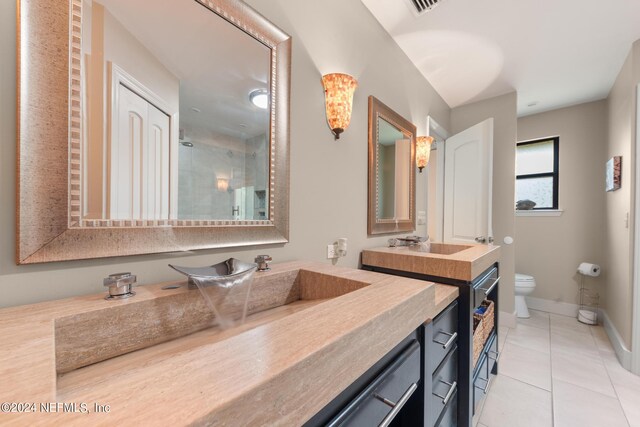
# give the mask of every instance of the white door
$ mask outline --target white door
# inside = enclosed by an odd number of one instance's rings
[[[492,198],[493,119],[488,119],[447,139],[445,143],[444,200],[444,242],[477,243],[476,239],[485,240],[492,236],[492,216],[491,212]]]
[[[136,219],[152,220],[169,218],[169,133],[170,127],[169,116],[123,85],[119,85],[117,112],[111,119],[116,120],[110,146],[109,207],[109,219]]]

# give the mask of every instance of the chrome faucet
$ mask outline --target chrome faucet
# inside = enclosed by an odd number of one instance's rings
[[[136,294],[132,289],[133,284],[137,281],[137,277],[129,272],[125,272],[123,273],[119,273],[111,274],[103,280],[103,285],[108,288],[109,295],[104,298],[108,300],[113,299],[121,299],[128,298]]]
[[[425,242],[429,242],[429,236],[423,237],[417,236],[407,236],[403,238],[392,238],[388,240],[389,247],[404,246],[410,246],[419,245]]]
[[[271,269],[268,264],[271,260],[272,262],[272,257],[268,255],[258,255],[254,260],[254,261],[257,265],[257,271],[267,271]]]

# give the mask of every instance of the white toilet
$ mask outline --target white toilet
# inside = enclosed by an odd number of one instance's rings
[[[518,318],[529,318],[530,314],[525,300],[525,296],[530,295],[536,287],[535,278],[526,274],[515,273],[515,303],[516,313]]]

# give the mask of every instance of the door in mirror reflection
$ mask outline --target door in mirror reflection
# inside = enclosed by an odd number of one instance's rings
[[[202,220],[269,220],[270,104],[271,49],[193,0],[164,1],[86,0],[82,2],[82,85],[84,92],[82,181],[83,190],[83,217],[87,219],[152,220],[175,219]],[[251,102],[250,93],[263,95],[263,104]]]
[[[382,117],[378,117],[377,165],[377,210],[379,219],[409,219],[410,195],[411,151],[411,139]]]

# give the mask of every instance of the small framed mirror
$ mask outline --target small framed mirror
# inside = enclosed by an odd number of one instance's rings
[[[369,102],[368,166],[369,173],[368,180],[368,234],[372,235],[389,233],[410,232],[415,229],[415,161],[416,127],[390,108],[374,97],[370,95]]]

